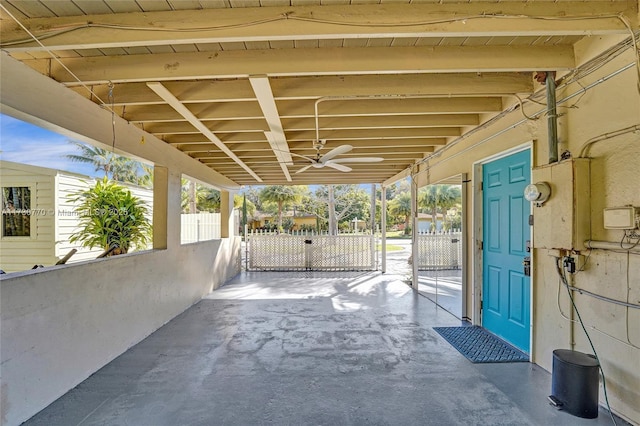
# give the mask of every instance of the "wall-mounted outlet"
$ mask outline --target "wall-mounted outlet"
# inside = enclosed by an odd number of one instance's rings
[[[585,270],[587,266],[586,263],[586,257],[578,253],[570,253],[562,258],[563,262],[563,266],[567,273],[574,274]]]
[[[605,208],[603,213],[604,221],[604,228],[609,229],[630,230],[637,229],[638,223],[637,217],[640,215],[640,208],[631,206],[624,206],[622,207]]]

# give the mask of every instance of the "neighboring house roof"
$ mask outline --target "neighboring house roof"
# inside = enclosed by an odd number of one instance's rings
[[[90,176],[61,170],[39,166],[8,161],[4,160],[0,160],[0,169],[9,169],[18,170],[34,174],[45,175],[53,176],[62,174],[66,175],[90,180],[95,179]]]

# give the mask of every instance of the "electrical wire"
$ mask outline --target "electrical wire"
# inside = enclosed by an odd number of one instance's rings
[[[515,94],[512,95],[518,100],[518,102],[520,107],[519,109],[524,117],[526,119],[530,121],[536,121],[540,118],[538,117],[534,117],[530,116],[525,113],[524,108],[523,100],[519,95]]]
[[[269,18],[232,24],[188,28],[170,27],[158,27],[100,23],[92,22],[71,26],[57,27],[39,35],[38,39],[43,40],[76,31],[89,28],[102,28],[126,31],[161,32],[182,33],[214,31],[257,26],[287,20],[342,26],[368,28],[398,28],[435,25],[470,21],[484,19],[526,19],[548,21],[581,21],[611,19],[619,19],[626,28],[632,31],[629,21],[622,13],[616,14],[560,16],[542,16],[519,14],[486,13],[475,15],[461,16],[450,18],[404,22],[362,22],[343,20],[332,20],[313,17],[295,16],[292,11]],[[0,43],[0,47],[9,47],[31,42],[31,38]]]
[[[503,118],[515,110],[515,106],[507,109],[488,120],[484,123],[454,140],[432,154],[419,161],[416,165],[420,165],[432,159],[440,157],[446,152],[477,132],[486,128]],[[421,174],[429,171],[431,167],[438,166],[483,144],[527,122],[527,119],[523,119],[515,123],[445,158],[417,174]],[[630,63],[584,87],[581,91],[575,92],[557,101],[560,104],[568,101],[574,97],[582,95],[584,91],[588,90],[615,77],[625,71],[635,66],[635,63]],[[546,112],[546,109],[542,109],[530,116],[535,117]]]
[[[627,330],[626,328],[627,342],[610,334],[592,325],[588,325],[590,329],[602,334],[620,343],[635,349],[640,349],[640,346],[634,344],[629,338],[629,331],[628,314],[629,310],[626,308],[626,322]],[[570,318],[564,313],[560,304],[560,291],[563,284],[559,278],[558,282],[557,297],[557,307],[562,318],[572,323],[577,323],[578,321]]]
[[[588,16],[541,16],[521,14],[512,14],[490,13],[462,16],[451,18],[405,22],[362,22],[342,20],[341,21],[310,17],[297,16],[290,12],[280,14],[271,18],[242,22],[241,23],[189,28],[140,26],[91,22],[67,27],[58,27],[41,34],[37,37],[42,40],[83,29],[94,28],[114,29],[124,31],[162,32],[182,33],[212,31],[249,27],[287,20],[334,25],[341,26],[371,28],[397,28],[434,25],[461,22],[484,19],[528,19],[548,21],[580,21],[610,19],[619,19],[630,29],[630,24],[621,18],[622,14],[607,14]],[[0,44],[0,47],[13,46],[31,42],[31,38],[27,39],[17,40]]]
[[[556,269],[560,278],[567,289],[567,292],[571,302],[572,307],[587,338],[597,362],[602,378],[604,396],[608,411],[614,426],[617,426],[617,424],[610,406],[606,384],[606,379],[604,371],[595,347],[585,326],[570,289],[564,271],[560,265],[561,259],[560,257],[555,257],[556,261]]]
[[[0,8],[9,16],[40,46],[57,62],[85,89],[93,96],[95,96],[102,106],[107,108],[113,113],[111,114],[115,114],[114,110],[108,107],[106,103],[90,88],[83,82],[49,49],[32,33],[1,3],[0,4]],[[2,47],[0,44],[0,48]]]

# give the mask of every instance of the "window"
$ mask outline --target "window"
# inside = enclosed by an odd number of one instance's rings
[[[28,187],[2,187],[2,237],[12,237],[16,236],[21,237],[25,236],[27,237],[31,235],[30,229],[31,227],[31,189]]]
[[[202,184],[183,174],[182,179],[182,192],[181,197],[182,201],[181,228],[181,243],[185,244],[221,238],[220,195],[220,191],[208,185]]]

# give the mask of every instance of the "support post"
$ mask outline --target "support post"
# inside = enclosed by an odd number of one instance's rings
[[[167,249],[167,245],[168,223],[167,219],[168,215],[168,198],[169,192],[168,179],[169,173],[166,167],[155,165],[153,171],[153,230],[152,241],[154,249]]]
[[[381,191],[381,258],[382,256],[381,265],[381,272],[386,274],[386,208],[387,210],[386,201],[386,187],[382,186]]]
[[[228,238],[234,235],[233,212],[233,193],[229,191],[221,190],[220,193],[220,197],[221,201],[220,205],[221,219],[221,238]]]
[[[417,207],[418,185],[417,179],[414,173],[412,173],[411,180],[411,215],[412,219],[411,223],[412,255],[412,286],[414,290],[418,290],[419,277],[418,274],[418,243],[417,232],[418,220]]]
[[[371,194],[370,199],[371,203],[370,208],[370,216],[371,238],[370,244],[371,246],[371,264],[376,270],[376,248],[375,223],[376,225],[375,217],[376,195],[376,184],[371,184]]]

